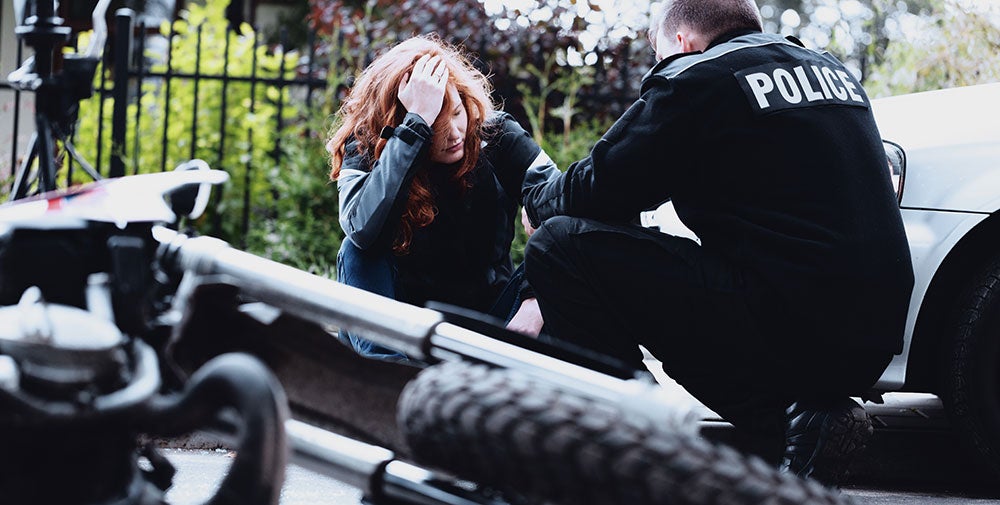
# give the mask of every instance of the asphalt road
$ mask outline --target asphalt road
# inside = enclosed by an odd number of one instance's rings
[[[194,505],[204,503],[214,492],[232,460],[232,454],[227,452],[167,450],[167,456],[178,469],[174,486],[167,495],[168,504],[176,505]],[[280,502],[283,505],[357,505],[361,497],[360,491],[353,487],[293,465],[288,468]],[[936,491],[929,490],[919,491],[903,489],[881,489],[866,487],[847,487],[842,492],[854,497],[857,503],[872,505],[917,505],[1000,504],[1000,499],[987,497],[959,489],[942,488]],[[920,483],[914,483],[918,488]]]
[[[853,478],[842,490],[860,504],[882,505],[895,504],[1000,504],[1000,488],[995,479],[985,476],[962,450],[948,426],[940,401],[932,395],[886,395],[885,404],[865,404],[876,425],[876,435],[864,456],[852,466]],[[199,451],[170,449],[165,452],[178,470],[173,487],[167,497],[169,504],[183,505],[204,503],[214,492],[232,460],[232,453],[225,451]],[[286,505],[357,505],[361,497],[359,489],[293,465],[287,471],[280,503]],[[702,423],[702,435],[724,442],[730,433],[728,425],[713,419],[713,413],[695,401],[660,371],[655,361],[649,361],[650,369],[678,405],[693,408],[707,420]]]
[[[866,405],[877,426],[876,435],[862,459],[854,464],[852,480],[842,490],[860,504],[880,505],[901,504],[939,504],[946,505],[969,504],[1000,504],[1000,492],[993,479],[982,475],[961,449],[954,437],[947,429],[940,401],[929,395],[890,395],[883,405]],[[167,497],[169,503],[176,505],[191,505],[205,503],[217,487],[232,461],[233,453],[222,450],[215,451],[168,449],[165,454],[178,469],[174,485]],[[284,505],[357,505],[362,495],[358,489],[306,469],[291,465],[287,470],[280,503]],[[716,421],[704,421],[701,433],[710,438],[725,442],[728,426]],[[686,402],[683,391],[676,391],[678,402]],[[704,410],[705,417],[712,418],[711,411]]]
[[[884,395],[882,404],[867,402],[863,405],[872,418],[876,431],[865,452],[851,467],[851,478],[841,489],[862,504],[1000,504],[1000,484],[994,476],[988,475],[974,459],[970,458],[949,426],[943,405],[936,396],[924,394],[893,393]],[[703,419],[701,432],[704,436],[722,442],[730,441],[731,428],[663,373],[660,364],[653,359],[647,359],[646,364],[658,382],[673,396],[676,403],[689,406],[699,412]]]
[[[164,451],[168,458],[177,469],[177,473],[174,478],[174,485],[167,494],[167,501],[172,505],[199,505],[206,502],[215,491],[233,459],[233,454],[225,451],[196,451],[169,449]],[[280,503],[284,505],[358,505],[362,493],[355,488],[313,472],[293,465],[287,469]]]

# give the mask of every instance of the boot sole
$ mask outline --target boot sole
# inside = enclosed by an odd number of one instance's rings
[[[809,477],[828,485],[835,486],[846,480],[849,473],[849,467],[854,458],[865,449],[874,432],[872,421],[861,407],[848,410],[826,420],[821,427],[820,445],[815,452],[810,466],[815,469]]]

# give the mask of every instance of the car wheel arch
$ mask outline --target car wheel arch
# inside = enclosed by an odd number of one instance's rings
[[[954,320],[956,302],[969,285],[973,277],[1000,255],[1000,210],[971,229],[949,252],[937,269],[922,300],[913,334],[908,358],[905,383],[902,389],[908,391],[942,393],[942,346],[946,344],[948,336],[947,325]]]

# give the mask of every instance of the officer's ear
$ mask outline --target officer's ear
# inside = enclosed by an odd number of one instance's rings
[[[703,51],[707,48],[708,42],[704,36],[699,32],[686,25],[682,24],[675,35],[678,49],[679,48],[681,53],[698,52]]]

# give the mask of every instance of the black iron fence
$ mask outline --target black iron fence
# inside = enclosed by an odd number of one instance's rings
[[[172,83],[178,80],[191,81],[194,85],[194,93],[197,98],[201,82],[222,82],[222,108],[218,111],[200,111],[196,99],[188,127],[191,136],[190,155],[195,156],[195,142],[199,129],[198,120],[201,114],[222,114],[220,137],[225,139],[225,120],[227,91],[231,83],[244,83],[250,86],[250,111],[255,111],[257,104],[257,86],[271,86],[277,88],[279,96],[284,96],[283,89],[300,88],[304,91],[304,104],[307,109],[312,107],[314,91],[325,88],[327,81],[316,77],[315,58],[315,36],[310,36],[308,44],[309,57],[304,68],[304,73],[293,78],[283,77],[289,69],[285,67],[286,59],[280,58],[279,77],[267,77],[258,75],[259,66],[254,52],[250,75],[236,75],[230,72],[229,62],[231,37],[227,34],[222,52],[225,59],[222,71],[218,73],[205,73],[201,68],[201,58],[204,48],[201,40],[202,24],[197,27],[198,39],[194,72],[177,71],[173,65],[173,40],[177,32],[172,28],[167,39],[166,68],[162,71],[151,71],[146,63],[146,37],[139,37],[137,50],[132,50],[133,41],[132,37],[117,37],[113,53],[116,59],[114,68],[128,68],[127,72],[115,72],[113,86],[109,89],[103,81],[100,87],[102,98],[114,100],[114,123],[117,133],[113,135],[117,146],[122,146],[127,121],[125,113],[130,98],[144,93],[143,86],[152,79],[162,81],[164,92],[164,101],[170,102]],[[141,24],[135,30],[130,15],[117,15],[117,33],[147,33],[147,27]],[[284,110],[289,106],[288,100],[277,100],[275,104],[279,112],[274,117],[276,131],[283,131],[285,124]],[[111,154],[111,176],[123,175],[124,165],[121,155]],[[162,118],[163,149],[166,149],[167,137],[171,116],[165,114]],[[137,107],[131,125],[137,132],[141,122],[142,109]],[[279,159],[281,136],[276,136],[272,152],[275,159]],[[257,30],[253,32],[253,47],[261,46]],[[226,146],[221,142],[218,147],[220,159]],[[162,164],[167,158],[163,155],[160,170],[168,168]]]
[[[132,51],[133,39],[116,36],[113,53],[116,59],[115,68],[128,68],[127,72],[114,72],[114,82],[110,91],[101,86],[101,96],[114,101],[112,129],[110,176],[124,175],[126,157],[131,156],[133,171],[148,170],[148,163],[159,163],[159,170],[170,169],[168,149],[177,145],[181,139],[168,137],[172,121],[186,122],[183,126],[187,133],[187,159],[201,157],[217,168],[229,171],[234,178],[242,174],[242,183],[234,185],[242,192],[241,231],[245,235],[249,226],[254,173],[265,160],[246,153],[265,150],[274,166],[282,162],[282,136],[289,122],[301,119],[299,112],[313,108],[313,94],[326,87],[326,81],[316,77],[315,36],[309,36],[306,64],[290,68],[284,50],[269,74],[264,72],[258,58],[262,44],[258,29],[252,32],[249,73],[244,62],[241,73],[233,71],[230,45],[235,35],[232,28],[226,26],[223,47],[206,47],[202,35],[206,25],[197,25],[193,67],[177,65],[174,40],[179,35],[172,23],[166,41],[165,65],[150,66],[146,44],[150,37],[138,36],[137,47]],[[246,116],[255,116],[264,101],[274,112],[270,117],[270,124],[241,124],[233,117],[247,117],[233,113],[229,100],[238,86],[244,87],[244,93],[234,93],[250,100],[244,104]],[[145,108],[139,98],[151,92],[148,85],[155,82],[165,107],[157,119],[161,123],[158,128],[143,127]],[[171,114],[169,105],[175,98],[175,88],[187,82],[195,100],[190,102],[190,114]],[[159,131],[160,160],[142,160],[140,146],[143,131]],[[141,24],[136,31],[129,15],[117,15],[116,32],[146,34],[148,29]],[[201,107],[205,88],[214,83],[219,99],[216,107]],[[213,69],[202,68],[205,55],[217,56],[220,50],[222,55],[222,67]],[[212,154],[198,148],[202,137],[215,139]],[[253,132],[256,127],[274,132],[262,139]],[[304,100],[298,104],[292,104],[290,90]],[[126,146],[127,128],[132,128],[132,146]],[[131,118],[126,117],[130,103],[134,105]],[[233,166],[235,158],[241,158],[241,167]],[[290,119],[287,114],[290,109],[296,110]],[[278,47],[288,47],[282,39]],[[259,147],[259,141],[272,144]],[[231,151],[239,151],[238,156],[232,156]],[[271,93],[260,93],[264,88]]]
[[[314,108],[318,92],[329,95],[326,65],[318,64],[316,35],[311,33],[304,50],[297,53],[299,61],[292,62],[282,48],[289,46],[282,40],[272,46],[265,45],[256,29],[248,34],[236,33],[228,25],[220,37],[217,26],[185,26],[171,23],[166,31],[136,23],[130,10],[116,12],[113,30],[95,86],[95,96],[81,104],[79,124],[72,141],[100,175],[114,177],[130,174],[167,170],[191,158],[200,158],[230,173],[236,183],[228,185],[226,191],[239,191],[241,204],[227,208],[229,222],[238,214],[238,225],[229,227],[230,232],[247,234],[256,193],[267,192],[266,186],[253,183],[267,167],[281,166],[283,155],[282,140],[290,123],[301,121],[303,113]],[[593,66],[593,84],[580,91],[577,104],[580,110],[615,112],[626,107],[635,98],[638,76],[632,71],[627,58],[613,58],[619,65],[605,66],[603,55]],[[496,83],[507,107],[517,114],[522,92],[514,78],[505,83]],[[85,178],[70,157],[62,162],[60,172],[68,185]],[[14,90],[13,139],[19,138],[20,93]],[[626,55],[639,54],[630,44],[613,49]],[[11,168],[17,167],[19,152],[11,153]],[[335,79],[339,86],[346,86],[350,80]],[[354,69],[342,69],[345,75]]]
[[[205,44],[202,38],[203,24],[195,27],[194,61],[190,61],[191,54],[178,55],[175,40],[179,35],[173,23],[166,35],[136,22],[132,11],[122,10],[115,14],[114,27],[104,53],[103,69],[98,72],[94,96],[81,103],[79,125],[73,136],[73,143],[100,176],[109,177],[168,170],[181,161],[201,157],[217,168],[225,169],[235,178],[241,174],[242,208],[241,229],[245,233],[248,228],[253,175],[263,158],[251,154],[264,152],[272,165],[280,164],[282,156],[282,134],[290,123],[300,119],[300,113],[313,107],[315,94],[328,85],[316,68],[316,43],[314,35],[309,37],[304,62],[292,66],[281,48],[280,58],[271,58],[276,64],[264,72],[258,54],[275,52],[263,45],[255,29],[250,35],[248,62],[242,61],[238,72],[232,68],[230,42],[237,38],[232,28],[227,27],[221,48]],[[3,83],[0,87],[13,91],[13,111],[11,169],[15,169],[24,153],[17,152],[16,141],[21,135],[21,92]],[[238,86],[244,88],[238,93],[245,103],[238,104],[250,118],[259,112],[264,101],[271,112],[266,120],[244,125],[236,123],[228,116],[235,105],[229,102]],[[60,174],[69,186],[83,177],[71,156],[60,160]],[[185,103],[189,110],[182,114],[172,113],[172,104],[181,98],[178,87],[184,87]],[[202,61],[207,55],[217,60],[221,52],[221,64],[206,69]],[[216,108],[203,105],[209,83],[213,83],[210,94]],[[162,41],[154,55],[147,42],[157,38]],[[253,128],[271,130],[273,134],[263,136],[254,134]],[[234,158],[241,161],[239,171],[233,165]],[[22,49],[19,43],[17,59],[22,60]],[[156,107],[150,108],[151,95],[155,97]],[[245,46],[247,35],[240,34]],[[217,35],[210,43],[219,43]]]

